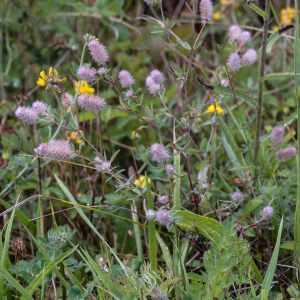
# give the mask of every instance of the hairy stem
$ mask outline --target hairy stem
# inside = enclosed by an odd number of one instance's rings
[[[256,124],[255,140],[254,151],[254,159],[255,173],[257,173],[258,154],[260,142],[261,129],[262,119],[263,97],[263,82],[259,82],[258,97]],[[265,9],[267,16],[264,20],[263,35],[262,40],[260,69],[259,74],[259,78],[264,77],[265,70],[266,52],[267,40],[268,34],[269,20],[270,10],[270,6],[271,0],[266,0]]]

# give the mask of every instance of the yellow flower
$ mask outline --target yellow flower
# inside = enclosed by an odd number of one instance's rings
[[[74,141],[78,144],[80,144],[84,145],[84,142],[78,138]]]
[[[43,78],[41,79],[48,80],[48,77],[46,75],[44,70],[40,72],[40,76]]]
[[[295,9],[294,9],[290,7],[288,7],[287,11],[286,9],[282,9],[281,12],[281,24],[284,25],[290,25],[292,21],[295,17]]]
[[[221,107],[220,107],[218,103],[215,104],[217,105],[210,105],[206,111],[206,113],[212,113],[216,111],[220,114],[221,112],[223,115],[224,111]]]
[[[38,78],[40,79],[36,82],[37,84],[38,85],[42,87],[46,85],[47,84],[46,81],[41,78]]]
[[[216,20],[220,20],[221,19],[221,15],[220,11],[217,11],[217,12],[213,14],[213,18]]]
[[[93,94],[95,91],[95,89],[90,87],[89,86],[87,82],[86,81],[82,81],[81,84],[80,91],[78,91],[82,94]],[[75,84],[75,91],[77,92],[79,86],[79,82],[76,81]]]
[[[49,76],[47,76],[44,70],[40,72],[40,77],[38,81],[36,82],[38,86],[43,86],[47,85],[46,90],[47,91],[51,89],[53,87],[55,88],[57,92],[61,93],[61,89],[59,88],[58,83],[63,83],[68,79],[66,78],[59,79],[57,70],[54,69],[53,70],[51,66],[48,73]]]
[[[273,31],[278,31],[279,29],[279,27],[278,26],[274,26],[273,29]]]
[[[132,131],[131,135],[131,139],[134,140],[139,136],[138,131],[137,133],[134,129],[134,131]]]
[[[71,138],[74,139],[76,138],[77,134],[76,132],[72,132],[71,134]]]
[[[221,3],[224,5],[228,6],[234,3],[234,0],[221,0]]]
[[[135,182],[136,185],[140,185],[143,189],[146,185],[145,176],[140,176],[139,179],[136,179]],[[151,179],[148,178],[148,182],[149,184],[151,183]]]

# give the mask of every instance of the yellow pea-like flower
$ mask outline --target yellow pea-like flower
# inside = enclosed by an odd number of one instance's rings
[[[37,84],[38,85],[42,87],[46,85],[47,84],[46,81],[45,82],[42,78],[38,78],[40,79],[36,82]]]
[[[71,135],[72,138],[75,139],[77,135],[77,133],[76,132],[72,132]]]
[[[215,104],[217,105],[210,105],[206,111],[206,113],[212,113],[216,111],[220,114],[221,112],[223,115],[224,111],[221,107],[220,107],[218,103]]]
[[[136,185],[140,185],[143,189],[146,185],[145,176],[140,176],[139,179],[136,179],[135,182]],[[149,185],[151,183],[151,179],[149,178],[148,177],[148,181]]]
[[[48,80],[48,77],[46,75],[44,70],[40,72],[40,75],[42,79],[47,80]]]
[[[218,11],[213,14],[213,18],[216,20],[220,20],[221,19],[221,15],[220,11]]]

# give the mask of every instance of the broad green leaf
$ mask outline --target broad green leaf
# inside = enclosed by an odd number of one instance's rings
[[[272,257],[270,261],[269,266],[265,275],[265,276],[262,287],[262,291],[261,296],[263,300],[263,292],[265,292],[267,296],[268,295],[270,290],[273,279],[275,273],[278,257],[280,245],[282,231],[283,225],[283,219],[282,217],[278,233],[276,244],[273,252]],[[265,298],[266,299],[267,299],[266,295]]]
[[[257,104],[257,101],[252,99],[249,95],[241,93],[237,90],[234,90],[235,94],[235,95],[237,98],[242,100],[249,104],[253,107],[256,108]],[[234,95],[230,87],[224,87],[220,85],[216,85],[215,87],[214,85],[214,91],[220,94],[224,95],[228,95],[234,97]]]
[[[191,50],[191,46],[186,42],[183,41],[179,39],[177,40],[181,45],[182,47],[188,50]]]
[[[293,77],[295,76],[295,73],[291,72],[287,72],[283,73],[272,73],[260,78],[259,79],[260,83],[261,81],[270,80],[283,79]],[[299,72],[298,77],[300,74]]]
[[[264,18],[268,18],[268,15],[262,10],[254,4],[250,2],[251,3],[247,3],[247,5],[253,9],[256,13],[260,15]]]
[[[78,300],[82,299],[83,297],[82,293],[79,287],[75,286],[72,286],[68,293],[68,297],[71,299]]]
[[[94,283],[93,283],[89,284],[89,285],[86,290],[83,296],[86,297],[91,293],[94,287]]]
[[[171,255],[167,246],[163,240],[160,236],[158,232],[156,232],[156,237],[158,241],[164,255],[164,259],[168,267],[170,273],[173,274],[173,267],[172,269],[173,263]]]
[[[157,254],[156,237],[156,233],[155,222],[150,220],[148,221],[149,225],[148,233],[149,245],[149,254],[150,258],[151,270],[156,270],[157,268]],[[153,197],[152,199],[151,189],[148,180],[146,172],[145,175],[147,193],[147,199],[148,209],[154,210]]]
[[[138,300],[137,296],[135,295],[137,294],[129,294],[125,296],[120,300]]]
[[[228,169],[231,171],[249,171],[254,172],[254,166],[250,165],[252,166],[244,166]]]
[[[263,203],[263,200],[259,198],[256,198],[252,200],[245,205],[244,212],[242,219],[243,220],[245,220],[247,217],[251,212],[252,211],[258,206],[262,203]]]
[[[280,247],[282,249],[290,250],[294,251],[294,241],[290,242],[283,243]]]
[[[268,300],[266,294],[264,290],[262,290],[261,295],[261,300]]]
[[[72,283],[80,288],[81,292],[84,293],[85,291],[83,287],[75,275],[74,275],[66,264],[66,260],[62,263],[64,263],[64,267]]]
[[[278,40],[281,36],[277,30],[276,32],[275,32],[268,38],[267,43],[266,51],[266,55],[267,57],[270,53],[272,49],[273,44]],[[261,49],[263,48],[260,48],[259,51],[259,55],[261,55]]]

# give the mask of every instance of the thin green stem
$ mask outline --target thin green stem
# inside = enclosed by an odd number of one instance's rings
[[[258,97],[257,112],[256,121],[257,119],[256,126],[255,140],[254,151],[254,158],[255,174],[257,174],[258,153],[259,151],[260,141],[261,129],[262,119],[263,97],[263,81],[259,82]],[[271,0],[266,0],[265,9],[267,16],[264,20],[263,35],[262,40],[260,68],[259,76],[260,78],[264,77],[265,71],[266,51],[268,32],[269,23],[270,7]]]

